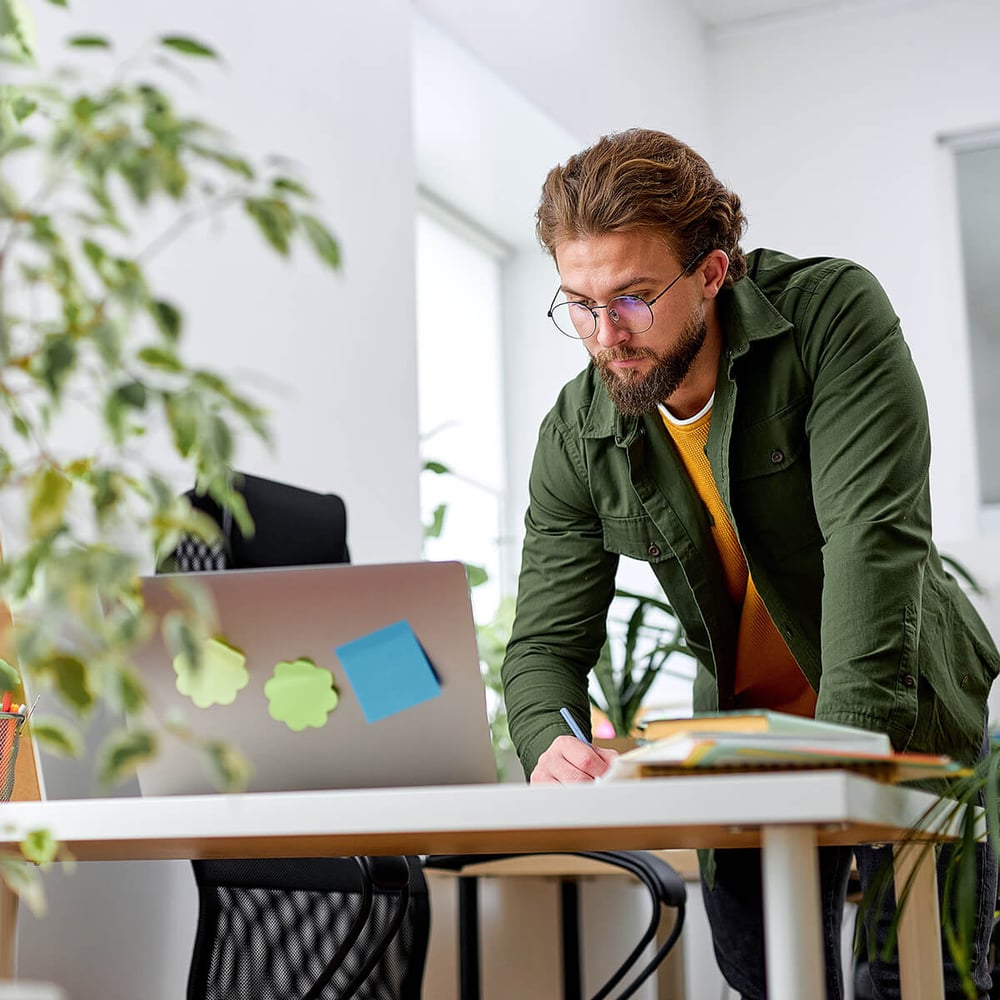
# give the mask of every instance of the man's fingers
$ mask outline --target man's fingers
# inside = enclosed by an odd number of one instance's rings
[[[532,784],[549,782],[564,783],[576,783],[592,781],[606,771],[612,759],[617,755],[615,751],[596,748],[571,736],[559,736],[540,757],[530,779]]]

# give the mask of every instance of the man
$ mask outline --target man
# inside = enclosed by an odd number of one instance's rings
[[[555,260],[561,282],[548,313],[561,332],[581,338],[593,363],[565,387],[542,425],[531,476],[517,614],[502,673],[511,734],[532,783],[589,781],[604,773],[613,754],[573,739],[559,713],[564,704],[580,722],[589,719],[586,681],[602,647],[619,555],[648,561],[683,625],[698,666],[694,690],[695,711],[768,708],[887,732],[898,750],[936,752],[974,763],[983,753],[987,693],[998,669],[998,654],[983,624],[942,564],[931,538],[928,422],[921,385],[888,298],[871,274],[846,260],[802,260],[764,249],[745,255],[739,244],[746,223],[738,197],[723,186],[700,155],[667,134],[633,130],[605,137],[548,174],[537,215],[537,236]],[[765,997],[759,862],[756,853],[720,851],[703,862],[703,891],[721,971],[745,998]],[[840,925],[851,851],[834,847],[821,852],[828,995],[843,996],[839,960]],[[976,979],[981,995],[989,989],[986,948],[996,894],[996,859],[984,852]],[[898,969],[878,959],[871,963],[877,998],[899,996]],[[858,869],[868,885],[881,859],[872,848],[857,850]],[[946,955],[948,996],[963,996]]]

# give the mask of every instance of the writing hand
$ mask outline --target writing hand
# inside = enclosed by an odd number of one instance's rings
[[[530,777],[530,784],[553,783],[577,783],[591,781],[603,774],[617,754],[614,750],[599,748],[583,742],[575,737],[566,735],[557,737],[550,746],[540,757]]]

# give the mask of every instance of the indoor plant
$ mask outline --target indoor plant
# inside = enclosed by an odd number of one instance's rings
[[[110,39],[89,34],[68,39],[72,64],[51,68],[36,65],[32,20],[19,0],[0,0],[0,56],[6,68],[0,98],[0,484],[7,530],[21,537],[8,547],[0,571],[0,597],[18,613],[13,639],[17,668],[1,660],[2,687],[20,691],[22,677],[46,704],[61,703],[68,711],[57,718],[40,709],[30,717],[33,736],[50,749],[71,753],[80,745],[79,724],[103,701],[117,714],[141,708],[144,695],[129,658],[150,627],[138,591],[138,572],[152,552],[170,548],[183,532],[206,536],[215,527],[195,513],[151,457],[168,455],[204,491],[231,510],[244,533],[253,528],[230,478],[234,441],[241,432],[267,436],[266,413],[218,373],[191,365],[182,357],[183,311],[155,292],[149,262],[201,221],[228,211],[245,212],[264,242],[282,256],[303,241],[331,268],[339,266],[339,248],[327,225],[314,213],[310,191],[284,161],[272,160],[264,170],[245,156],[216,127],[179,109],[160,77],[183,78],[180,62],[218,59],[212,48],[189,36],[161,36],[97,81],[93,53],[114,55]],[[100,779],[112,784],[156,749],[156,730],[112,733],[100,752]],[[209,619],[193,593],[189,613],[171,622],[167,641],[198,659],[196,638]],[[222,786],[238,785],[242,765],[232,748],[203,743]],[[62,445],[66,424],[89,422],[92,445],[83,453]],[[43,861],[55,849],[42,835],[25,843],[27,857]],[[22,882],[25,868],[3,863],[5,877]]]

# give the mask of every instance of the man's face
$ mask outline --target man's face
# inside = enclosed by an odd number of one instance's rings
[[[597,332],[584,342],[615,406],[626,415],[639,415],[655,410],[659,403],[668,401],[687,378],[700,353],[707,336],[704,308],[697,282],[687,274],[652,305],[653,324],[645,333],[631,334],[615,325],[605,309],[597,309]],[[558,246],[557,257],[562,289],[567,298],[591,306],[603,306],[616,296],[633,295],[648,301],[655,299],[684,269],[661,240],[646,233],[615,233],[564,242]]]

